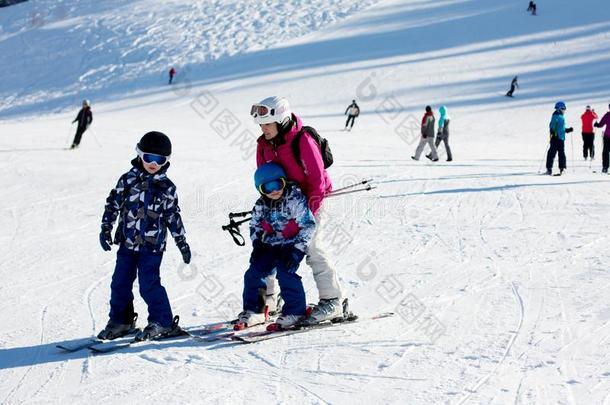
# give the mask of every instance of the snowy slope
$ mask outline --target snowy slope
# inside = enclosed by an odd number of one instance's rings
[[[608,301],[608,177],[599,174],[601,143],[592,166],[580,159],[581,137],[566,141],[569,171],[565,177],[539,176],[551,109],[558,98],[568,102],[567,122],[580,132],[579,116],[587,103],[603,114],[608,103],[610,30],[603,0],[538,2],[539,16],[527,15],[526,3],[498,0],[440,1],[224,2],[148,1],[113,2],[40,0],[5,8],[0,13],[0,66],[7,76],[0,86],[0,148],[4,202],[0,211],[0,262],[3,332],[0,336],[0,403],[79,403],[127,401],[185,403],[510,403],[575,404],[610,403],[610,305]],[[250,182],[254,166],[253,143],[258,130],[247,114],[250,104],[270,94],[287,95],[298,115],[329,138],[337,161],[330,170],[336,188],[372,176],[378,185],[374,191],[327,200],[330,249],[353,310],[364,316],[391,310],[402,313],[394,318],[304,334],[250,346],[183,341],[148,344],[110,355],[58,354],[55,344],[91,335],[105,325],[114,254],[100,251],[97,238],[104,199],[118,177],[127,169],[139,136],[151,129],[165,131],[175,144],[170,176],[177,185],[194,263],[185,267],[171,241],[163,263],[163,282],[183,325],[196,327],[235,314],[249,250],[237,247],[221,229],[228,212],[249,209],[257,195]],[[412,162],[418,127],[426,103],[436,107],[446,103],[452,117],[453,162]],[[69,125],[83,96],[93,99],[94,122],[77,151],[65,151],[73,133]],[[345,106],[356,96],[363,111],[352,132],[342,132]],[[301,271],[310,301],[318,299],[308,266]],[[521,86],[513,100],[502,97],[516,73]],[[165,84],[168,65],[178,65],[178,82],[170,88]],[[145,315],[145,303],[137,296],[136,309]],[[36,10],[48,17],[37,23]]]

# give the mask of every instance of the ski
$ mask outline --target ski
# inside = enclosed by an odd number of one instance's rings
[[[142,340],[131,339],[126,341],[125,340],[119,341],[114,340],[112,341],[106,341],[99,344],[92,345],[88,347],[89,350],[96,353],[108,353],[128,348],[142,343],[146,343],[169,340],[190,337],[191,335],[190,333],[181,329],[172,334],[159,337],[154,339]]]
[[[66,352],[75,352],[103,342],[102,340],[92,337],[88,337],[90,338],[78,339],[78,340],[61,343],[56,345],[56,348],[60,349]]]
[[[326,321],[321,323],[305,326],[297,326],[293,328],[275,331],[271,330],[267,330],[260,332],[255,332],[238,335],[234,335],[231,339],[239,342],[248,344],[301,333],[309,332],[315,330],[330,328],[360,322],[376,320],[390,317],[395,314],[392,312],[387,312],[364,318],[360,318],[354,315],[351,315],[344,320],[339,322]]]
[[[219,341],[231,341],[231,338],[238,332],[235,328],[236,320],[225,321],[209,324],[197,329],[180,329],[177,333],[148,340],[136,340],[134,339],[118,341],[104,341],[100,343],[88,345],[86,348],[95,353],[109,353],[139,345],[141,343],[149,343],[170,340],[191,339],[195,341],[207,343]],[[254,325],[242,330],[248,330],[269,324],[269,322],[265,322],[267,323]]]
[[[117,338],[113,340],[102,340],[96,337],[91,337],[87,338],[79,339],[75,341],[70,341],[62,343],[56,345],[56,349],[57,348],[65,352],[71,353],[92,347],[92,346],[106,343],[123,341],[127,340],[132,339],[132,335],[134,335],[140,331],[139,327],[131,330],[125,335]]]

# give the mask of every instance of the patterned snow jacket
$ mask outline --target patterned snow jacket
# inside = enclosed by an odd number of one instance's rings
[[[138,158],[132,160],[133,168],[120,177],[116,186],[110,193],[106,201],[105,209],[102,220],[102,229],[111,231],[115,220],[119,217],[118,225],[114,239],[115,245],[120,243],[130,250],[136,251],[163,252],[166,246],[167,227],[178,246],[185,242],[185,231],[180,214],[176,187],[166,174],[169,162],[153,175],[146,172]]]
[[[316,224],[312,213],[308,207],[307,200],[296,183],[289,182],[284,190],[283,196],[278,200],[271,200],[263,195],[258,199],[252,211],[252,218],[250,222],[250,233],[252,241],[260,240],[264,243],[272,245],[294,244],[295,248],[305,252],[312,238]]]

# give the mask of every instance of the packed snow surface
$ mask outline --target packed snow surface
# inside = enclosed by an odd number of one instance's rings
[[[2,200],[0,211],[0,298],[0,403],[177,403],[422,404],[439,403],[610,404],[609,178],[601,173],[601,131],[596,136],[596,160],[583,161],[580,117],[587,103],[604,115],[610,101],[610,23],[605,0],[539,1],[537,17],[526,12],[527,2],[499,0],[262,1],[38,0],[0,9],[0,141]],[[239,313],[243,277],[251,249],[237,246],[221,228],[230,212],[249,210],[258,196],[252,184],[258,128],[247,114],[251,104],[273,94],[287,96],[295,113],[329,139],[336,161],[329,171],[336,189],[364,179],[374,179],[375,189],[326,200],[327,247],[336,265],[344,293],[363,322],[248,345],[231,342],[172,341],[144,343],[113,354],[61,353],[55,345],[90,337],[106,324],[115,252],[102,252],[97,239],[105,198],[135,154],[134,145],[147,130],[164,131],[174,142],[169,177],[176,183],[193,260],[187,267],[170,239],[162,267],[162,281],[183,327],[194,329]],[[442,145],[440,162],[412,161],[425,105],[446,105],[452,119],[450,140],[455,160],[447,163]],[[566,123],[575,129],[565,142],[569,168],[562,177],[542,176],[550,115],[557,100],[567,102]],[[74,134],[73,120],[84,97],[91,100],[94,119],[78,150],[66,150]],[[351,132],[343,131],[346,107],[355,98],[363,111]],[[308,265],[299,268],[311,303],[319,299]],[[141,326],[145,326],[146,308],[134,287]],[[516,74],[520,85],[513,98],[503,97]],[[396,316],[371,322],[365,318],[389,310]],[[172,87],[167,84],[169,66],[179,71]]]

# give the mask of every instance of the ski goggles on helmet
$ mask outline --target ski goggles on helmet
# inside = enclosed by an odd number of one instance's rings
[[[280,178],[279,180],[274,180],[260,185],[259,188],[259,192],[262,194],[269,194],[273,192],[283,190],[286,185],[286,182],[284,178]]]
[[[163,166],[164,165],[168,162],[169,158],[169,156],[165,156],[156,154],[149,153],[141,151],[137,146],[136,148],[137,153],[140,158],[141,158],[143,162],[148,164],[155,163],[159,166]]]
[[[254,104],[253,106],[252,104],[250,115],[255,118],[264,118],[268,116],[273,116],[275,112],[275,109],[269,107],[261,104]]]

